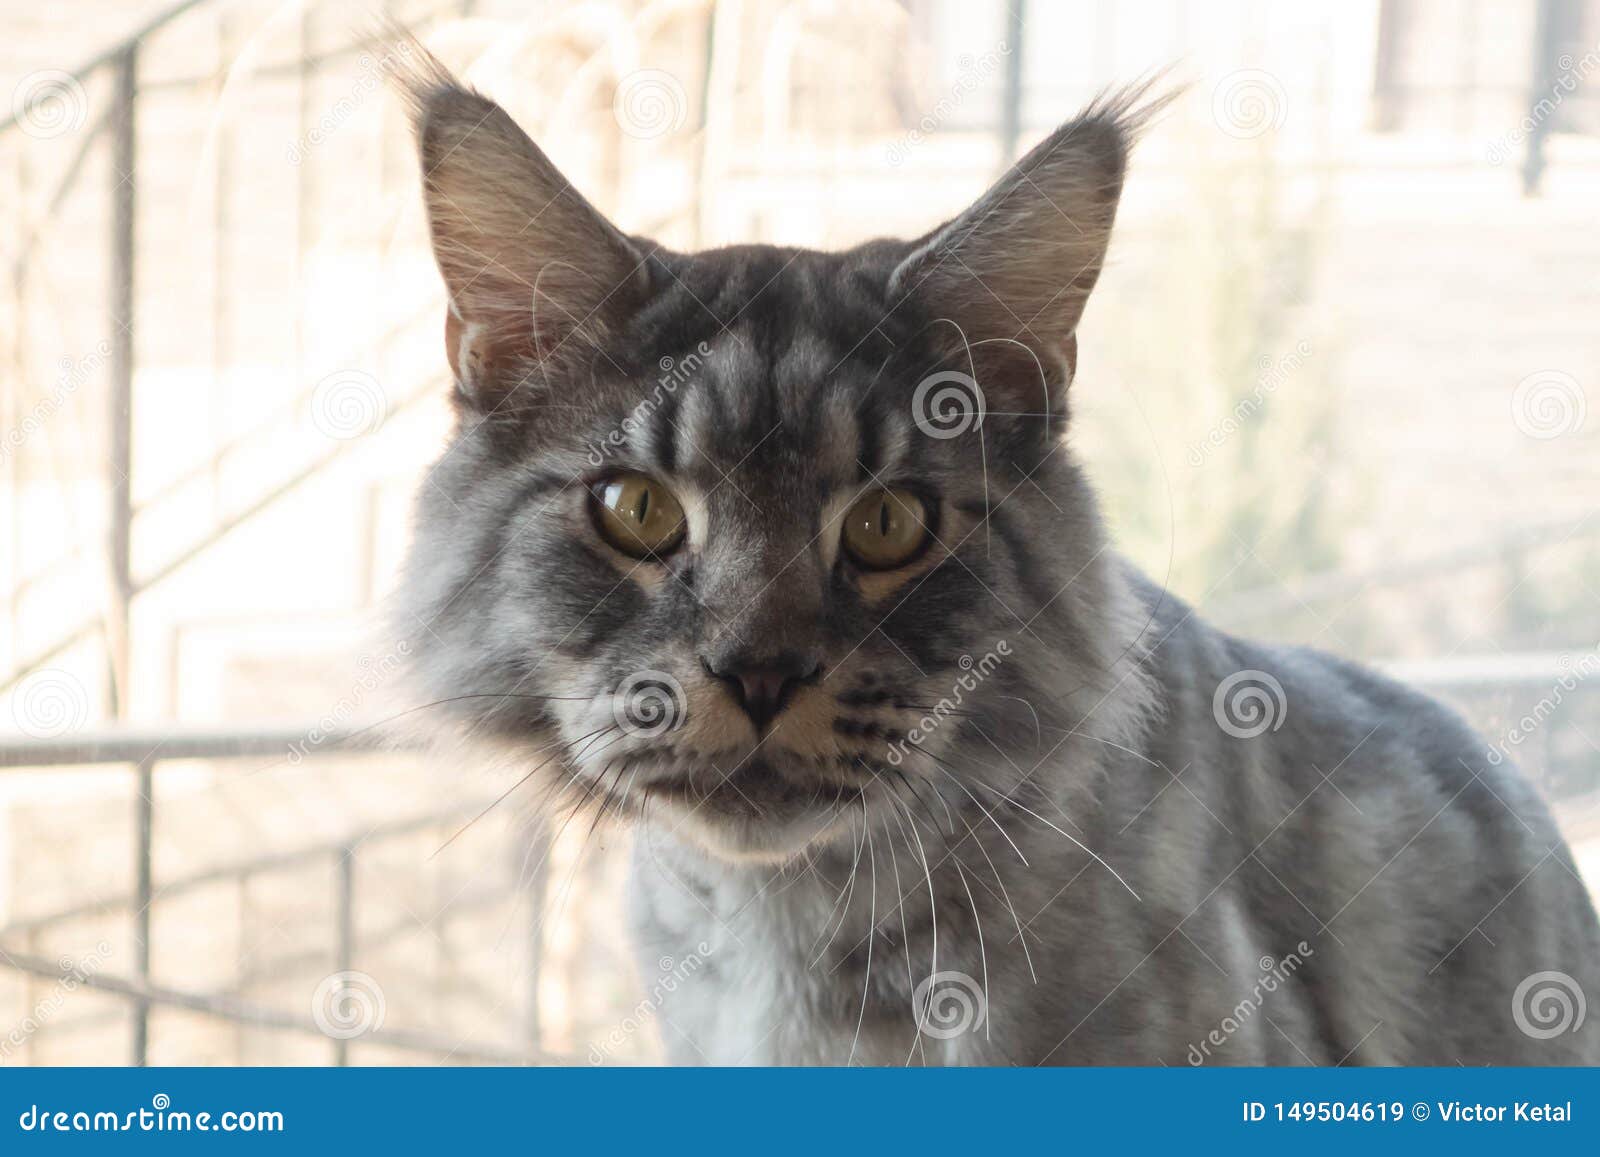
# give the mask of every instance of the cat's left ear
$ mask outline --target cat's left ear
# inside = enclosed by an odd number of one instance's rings
[[[585,365],[648,294],[647,254],[592,206],[500,106],[457,82],[420,44],[413,43],[398,81],[412,111],[423,173],[424,196],[433,251],[450,297],[445,329],[447,353],[463,399],[482,410],[497,410],[510,392],[536,379],[551,380],[575,366]]]
[[[1141,127],[1171,99],[1171,94],[1151,98],[1157,78],[1098,98],[1080,116],[1057,129],[1019,161],[965,212],[921,240],[892,274],[888,287],[891,300],[909,296],[921,302],[928,316],[956,322],[968,345],[981,342],[1020,343],[1039,359],[1047,393],[1041,398],[1038,374],[1008,373],[1020,395],[1004,399],[1004,409],[1031,412],[1047,407],[1054,414],[1076,368],[1076,328],[1104,263],[1131,147]]]

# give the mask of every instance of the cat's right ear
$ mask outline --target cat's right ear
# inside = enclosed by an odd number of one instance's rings
[[[419,150],[432,248],[449,296],[446,336],[447,355],[463,398],[485,412],[501,407],[513,390],[550,381],[574,365],[586,365],[620,321],[641,303],[648,289],[647,255],[587,201],[501,107],[456,81],[438,60],[412,40],[397,78],[410,110]]]
[[[1175,94],[1158,92],[1165,77],[1158,75],[1131,87],[1103,94],[1076,118],[1049,135],[1011,168],[970,208],[920,241],[889,277],[890,298],[915,297],[932,317],[948,323],[969,357],[974,346],[989,344],[988,357],[1005,356],[992,342],[1029,350],[1041,371],[996,375],[995,388],[1015,395],[992,399],[1009,411],[1062,413],[1065,392],[1076,368],[1076,330],[1085,306],[1104,264],[1130,151],[1138,132]]]

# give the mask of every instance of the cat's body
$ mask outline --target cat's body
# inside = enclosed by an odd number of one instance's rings
[[[1596,917],[1549,817],[1530,790],[1446,711],[1396,685],[1311,652],[1270,650],[1220,636],[1117,559],[1065,440],[1079,320],[1105,255],[1141,94],[1106,98],[1040,144],[967,212],[914,242],[877,241],[838,255],[754,245],[685,255],[621,233],[584,201],[500,108],[455,83],[424,58],[407,84],[417,118],[433,244],[451,299],[445,335],[460,423],[423,487],[399,620],[412,642],[413,686],[440,710],[428,722],[491,743],[523,797],[634,821],[634,932],[673,1059],[717,1063],[1600,1062],[1600,1025],[1550,1013],[1600,992]],[[662,959],[695,964],[686,982],[652,984]]]
[[[922,850],[934,868],[932,909],[918,849],[900,832],[875,840],[878,921],[866,1016],[861,1014],[873,896],[868,856],[846,845],[805,871],[727,866],[648,826],[636,835],[633,912],[641,969],[688,942],[709,947],[696,980],[664,998],[661,1032],[671,1061],[685,1064],[856,1063],[1071,1064],[1600,1064],[1600,1029],[1593,1024],[1541,1040],[1520,1030],[1539,994],[1517,988],[1538,972],[1565,972],[1586,994],[1600,993],[1600,942],[1586,891],[1541,801],[1509,764],[1490,764],[1483,744],[1451,712],[1389,680],[1316,652],[1267,648],[1221,635],[1168,595],[1141,580],[1161,712],[1134,751],[1106,750],[1092,801],[1067,787],[1086,772],[1055,755],[1039,766],[1029,806],[1094,849],[1139,893],[1137,900],[1104,868],[1033,816],[998,808],[1009,841],[972,801],[946,796],[962,841],[956,852],[933,818],[919,815]],[[1270,671],[1285,691],[1280,729],[1242,738],[1217,728],[1212,689],[1240,670]],[[914,988],[933,971],[930,911],[939,911],[938,973],[961,973],[934,986],[931,1006],[913,1003]],[[909,976],[901,917],[883,918],[902,898],[911,930]]]

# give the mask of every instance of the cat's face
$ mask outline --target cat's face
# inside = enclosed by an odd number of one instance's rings
[[[1046,280],[1011,247],[1036,199],[1015,180],[922,242],[877,242],[840,255],[751,246],[683,256],[618,233],[580,199],[499,109],[433,75],[415,82],[434,242],[453,302],[446,335],[461,419],[455,440],[423,484],[404,600],[422,685],[468,732],[515,748],[553,793],[640,813],[725,857],[782,859],[843,832],[869,811],[874,782],[959,777],[975,743],[1007,744],[1028,680],[1016,654],[1034,645],[1034,623],[1100,543],[1070,464],[1057,452],[1073,355],[1072,329],[1102,259],[1125,132],[1111,113],[1081,129],[1088,151],[1057,148],[1033,172],[1079,211],[1078,237],[1048,250],[1060,267]],[[1075,159],[1067,178],[1047,181],[1066,157]]]

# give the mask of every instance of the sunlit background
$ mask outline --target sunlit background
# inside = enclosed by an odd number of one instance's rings
[[[664,1024],[625,950],[615,901],[626,836],[549,831],[510,805],[445,844],[507,781],[410,752],[337,752],[330,740],[390,713],[407,627],[380,614],[407,537],[409,497],[447,432],[441,289],[426,248],[413,155],[366,5],[205,0],[0,0],[0,591],[0,1063],[632,1062],[657,1057]],[[1377,662],[1452,702],[1549,797],[1591,883],[1600,880],[1600,520],[1600,387],[1600,1],[1327,0],[1320,2],[594,1],[386,5],[467,79],[508,107],[585,193],[629,229],[683,249],[745,240],[823,246],[922,232],[967,203],[1012,158],[1102,87],[1171,63],[1190,88],[1138,150],[1109,269],[1084,321],[1073,433],[1126,551],[1222,627]]]

